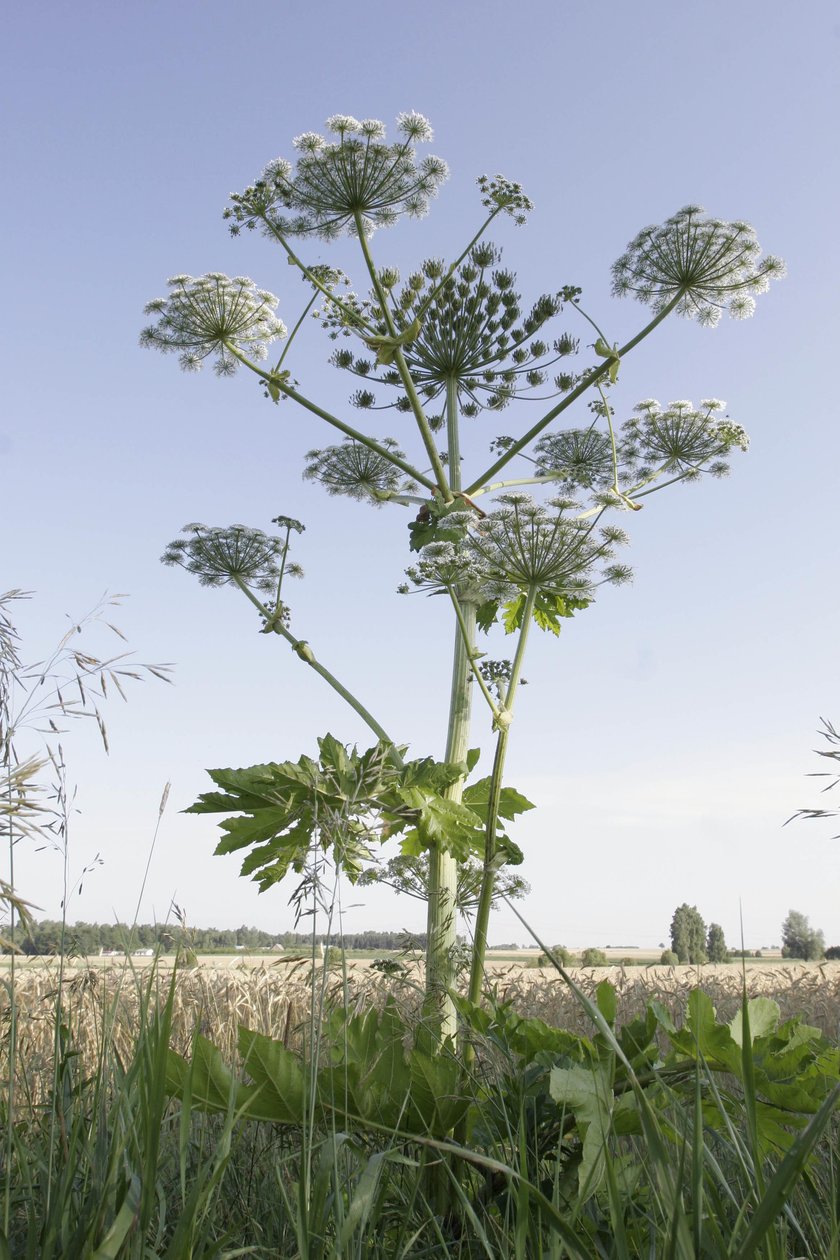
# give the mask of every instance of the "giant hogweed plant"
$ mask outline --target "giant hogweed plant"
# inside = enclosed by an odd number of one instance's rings
[[[559,635],[562,620],[589,606],[601,584],[626,582],[631,572],[617,556],[627,539],[616,518],[641,509],[647,497],[664,487],[726,474],[732,452],[747,449],[748,437],[719,400],[638,403],[620,424],[613,401],[622,362],[671,314],[713,327],[725,313],[742,320],[785,266],[762,250],[749,224],[716,219],[694,204],[636,235],[612,268],[613,293],[636,298],[651,314],[622,345],[583,306],[581,289],[566,284],[525,304],[489,233],[507,218],[524,225],[532,205],[520,185],[500,175],[477,180],[484,218],[453,260],[424,259],[406,276],[374,259],[373,233],[404,217],[421,218],[448,175],[444,160],[417,151],[433,138],[428,120],[413,112],[400,115],[392,143],[381,121],[332,116],[325,136],[309,132],[293,140],[297,160],[277,159],[224,210],[233,236],[250,229],[269,239],[306,282],[307,299],[288,329],[277,313],[278,298],[246,277],[175,275],[166,295],[149,304],[141,344],[176,354],[188,372],[210,360],[219,376],[250,372],[271,403],[292,402],[338,440],[311,450],[303,473],[328,491],[392,510],[416,558],[401,589],[443,594],[451,602],[454,634],[452,678],[443,760],[411,760],[356,695],[318,660],[308,642],[292,629],[286,581],[301,572],[289,559],[290,539],[303,525],[279,516],[273,536],[248,526],[189,526],[164,554],[211,585],[235,585],[259,611],[264,632],[277,634],[357,712],[377,738],[374,747],[361,754],[326,736],[317,759],[210,772],[220,792],[204,794],[192,810],[227,814],[218,851],[246,850],[242,871],[266,889],[292,870],[303,872],[312,843],[330,853],[352,881],[366,876],[381,841],[399,835],[402,861],[427,872],[428,940],[426,980],[429,1014],[443,1036],[455,1031],[452,991],[459,872],[478,868],[469,999],[480,998],[489,914],[502,872],[522,856],[502,825],[532,805],[502,781],[531,627]],[[330,362],[356,379],[349,412],[340,416],[320,404],[290,373],[290,349],[310,315],[337,345]],[[357,293],[341,270],[307,260],[313,245],[349,236],[358,243],[363,282]],[[461,453],[464,427],[509,413],[508,434],[492,434],[486,466],[467,467]],[[496,735],[491,775],[468,785],[477,755],[469,749],[475,699]],[[513,643],[507,660],[492,660],[479,644],[499,624]],[[380,437],[384,409],[394,413],[394,433]],[[347,415],[377,412],[374,430]]]

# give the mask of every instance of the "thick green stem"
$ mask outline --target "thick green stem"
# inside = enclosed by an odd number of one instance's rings
[[[475,1005],[480,1001],[486,956],[489,919],[495,889],[498,815],[509,736],[511,715],[516,691],[520,682],[522,666],[537,590],[535,586],[527,591],[522,623],[503,708],[508,720],[498,731],[489,795],[482,880],[474,927],[474,934],[468,997]]]
[[[442,1038],[455,1037],[457,1030],[455,1010],[450,994],[456,979],[454,961],[457,920],[457,864],[450,853],[434,845],[429,851],[429,872],[426,967],[426,1014],[432,1030]],[[472,654],[475,650],[476,606],[471,601],[459,604],[458,623],[456,627],[445,760],[452,763],[465,760],[469,745],[472,691],[471,682]],[[450,483],[453,490],[460,490],[460,460],[458,430],[457,388],[447,389],[447,427]],[[459,780],[447,789],[446,795],[449,800],[461,801],[464,781]]]
[[[478,1004],[481,997],[487,948],[489,920],[495,884],[495,860],[498,814],[509,735],[509,728],[498,731],[490,786],[482,878],[474,925],[472,953],[468,997],[473,1004]]]
[[[454,953],[456,942],[457,863],[450,853],[434,845],[429,852],[429,872],[426,971],[426,1014],[432,1028],[441,1038],[454,1037],[457,1030],[454,1005],[449,994],[455,983]],[[461,627],[456,627],[445,761],[451,763],[465,760],[469,745],[471,710],[470,660]],[[474,644],[476,605],[469,603],[462,606],[465,630]],[[464,781],[459,780],[447,789],[446,798],[461,801]]]

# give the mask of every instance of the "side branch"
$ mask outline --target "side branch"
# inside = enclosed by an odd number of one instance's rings
[[[605,376],[610,370],[611,360],[607,359],[590,373],[568,394],[521,438],[516,441],[509,449],[467,488],[466,493],[472,495],[503,468],[538,436],[551,422],[594,384]],[[671,312],[683,297],[680,291],[640,332],[616,352],[622,358],[656,328]]]
[[[341,432],[375,452],[415,481],[423,485],[433,494],[438,488],[435,483],[404,460],[369,436],[357,430],[311,401],[292,387],[283,374],[275,376],[272,371],[254,363],[241,353],[235,345],[226,342],[225,346],[234,357],[258,376],[262,380],[274,386],[285,395]]]

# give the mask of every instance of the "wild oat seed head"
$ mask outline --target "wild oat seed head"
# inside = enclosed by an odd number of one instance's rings
[[[205,359],[215,355],[215,370],[220,376],[232,375],[238,364],[230,348],[236,348],[252,359],[266,359],[270,342],[287,335],[286,327],[274,312],[279,300],[270,292],[260,289],[247,277],[230,278],[219,273],[211,273],[201,277],[179,275],[169,279],[170,294],[146,304],[145,314],[157,316],[157,320],[141,332],[140,344],[169,353],[178,353],[182,368],[189,371],[200,369]]]
[[[224,214],[235,236],[243,227],[260,228],[269,236],[316,236],[329,241],[361,230],[366,237],[378,227],[392,225],[402,214],[421,218],[448,175],[448,165],[439,157],[418,158],[414,146],[432,139],[431,127],[423,116],[412,112],[400,115],[396,123],[401,139],[390,145],[386,142],[384,125],[374,118],[361,121],[346,115],[332,115],[325,124],[333,139],[307,131],[293,141],[299,155],[296,167],[282,157],[268,164],[260,178],[243,192],[231,194],[231,204]]]
[[[771,280],[785,276],[785,264],[772,254],[763,256],[753,228],[742,221],[729,222],[705,216],[702,207],[690,205],[683,208],[660,226],[646,227],[634,238],[612,268],[613,293],[619,296],[632,295],[658,312],[678,297],[677,313],[707,326],[715,326],[725,308],[733,318],[746,318],[754,312],[754,295],[765,292]]]
[[[167,546],[161,558],[164,564],[181,566],[198,577],[201,584],[213,587],[237,584],[237,579],[250,588],[271,592],[276,588],[283,560],[288,550],[287,539],[267,535],[259,530],[240,524],[223,527],[209,527],[199,523],[190,523],[181,531],[188,537],[176,539]],[[301,566],[286,566],[286,572],[293,576],[302,576]],[[292,528],[304,528],[290,518],[277,518],[285,524],[290,521]]]

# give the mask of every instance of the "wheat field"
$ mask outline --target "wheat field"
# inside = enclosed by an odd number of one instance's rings
[[[172,1046],[185,1053],[196,1030],[212,1039],[229,1061],[236,1061],[237,1028],[241,1025],[297,1046],[313,1011],[344,1003],[354,1009],[384,1002],[392,994],[406,1014],[418,1011],[422,995],[422,966],[416,963],[398,977],[386,977],[361,961],[351,961],[344,967],[328,967],[306,960],[238,959],[226,966],[211,958],[172,973],[171,967],[135,967],[133,963],[66,962],[62,972],[56,960],[27,960],[17,965],[14,984],[19,1064],[25,1066],[29,1092],[50,1078],[54,1052],[56,1002],[61,994],[61,1021],[71,1032],[73,1047],[85,1065],[94,1066],[105,1042],[109,1040],[124,1062],[130,1058],[140,1024],[165,997],[174,982]],[[656,997],[679,1023],[692,988],[700,987],[710,996],[720,1016],[729,1020],[739,1008],[744,980],[749,996],[765,995],[778,1002],[783,1019],[799,1016],[835,1041],[840,1031],[840,963],[788,963],[772,965],[724,965],[579,969],[569,973],[589,995],[606,978],[617,990],[619,1025],[638,1015]],[[487,991],[522,1014],[580,1033],[589,1031],[587,1015],[561,977],[553,971],[519,965],[498,965],[487,973]],[[7,1033],[11,1016],[11,988],[8,969],[0,988],[0,1029]]]

